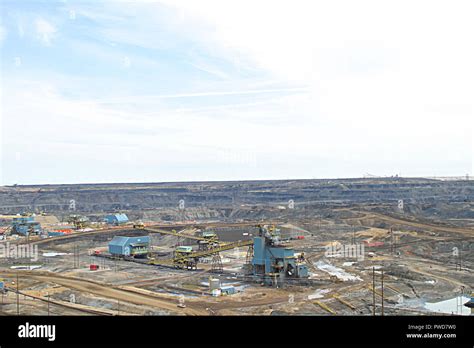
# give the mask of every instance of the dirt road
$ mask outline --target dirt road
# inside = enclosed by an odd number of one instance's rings
[[[111,285],[99,283],[84,279],[63,276],[48,272],[40,272],[22,271],[18,272],[21,278],[25,278],[39,280],[49,283],[59,284],[65,287],[77,290],[82,292],[89,293],[102,297],[132,303],[138,305],[144,305],[168,311],[174,314],[199,315],[207,315],[209,314],[201,304],[186,301],[186,308],[177,308],[178,300],[175,298],[169,297],[159,294],[146,294],[133,291],[129,289],[118,288]],[[6,271],[0,270],[0,274],[4,277],[16,277],[16,272]]]

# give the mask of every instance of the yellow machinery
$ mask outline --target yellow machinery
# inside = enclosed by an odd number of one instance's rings
[[[149,264],[164,265],[172,265],[177,268],[193,270],[197,268],[197,264],[200,258],[201,258],[218,254],[223,251],[231,250],[232,249],[245,246],[249,246],[253,244],[253,240],[248,240],[244,241],[239,241],[226,244],[222,243],[218,246],[210,249],[193,252],[191,247],[186,247],[182,246],[176,248],[175,256],[171,259],[159,260],[150,260]]]
[[[88,224],[89,220],[87,217],[79,215],[70,215],[68,219],[68,223],[70,223],[74,225],[76,229],[83,229]]]
[[[144,223],[140,220],[138,220],[133,224],[133,228],[136,229],[144,229],[145,227]]]
[[[170,231],[165,230],[156,228],[146,227],[145,230],[154,233],[158,233],[166,235],[172,235],[177,237],[195,240],[200,241],[204,241],[210,243],[217,244],[221,244],[223,243],[218,241],[217,236],[211,239],[207,237],[191,235],[181,233],[174,230]]]

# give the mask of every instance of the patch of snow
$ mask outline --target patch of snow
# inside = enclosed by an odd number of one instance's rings
[[[66,255],[70,255],[70,253],[53,252],[46,252],[42,254],[42,256],[47,257],[52,257]]]
[[[15,266],[12,266],[9,268],[13,269],[30,270],[32,270],[43,267],[41,266],[43,265],[19,265]]]
[[[330,290],[328,289],[322,289],[318,290],[309,296],[308,294],[308,300],[316,299],[321,298],[323,298],[326,293],[330,292]]]
[[[471,299],[466,296],[458,296],[444,301],[432,303],[426,302],[424,307],[432,312],[436,312],[449,314],[468,315],[471,313],[470,308],[463,305]]]
[[[347,267],[351,266],[357,262],[344,262],[342,265],[342,266]]]
[[[320,260],[314,264],[317,268],[344,281],[361,281],[363,280],[359,277],[349,273],[340,268],[333,265]]]

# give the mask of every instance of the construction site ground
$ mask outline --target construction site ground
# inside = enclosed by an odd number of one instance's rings
[[[438,213],[443,209],[455,209],[456,204],[437,207],[438,214],[415,211],[398,211],[394,202],[362,203],[348,204],[326,204],[317,208],[308,203],[299,205],[291,212],[273,204],[259,206],[259,219],[191,220],[176,213],[176,221],[164,223],[148,221],[162,228],[188,231],[181,237],[152,233],[126,226],[110,229],[101,229],[45,239],[31,238],[27,243],[38,247],[39,259],[35,261],[0,259],[0,275],[9,291],[2,295],[0,311],[4,315],[114,315],[374,315],[423,315],[436,313],[442,315],[467,315],[469,310],[461,305],[462,299],[474,290],[474,220],[465,214],[459,218],[444,218]],[[177,244],[191,245],[196,242],[185,238],[186,233],[193,234],[196,229],[216,231],[221,241],[228,242],[250,239],[257,233],[256,225],[264,221],[272,221],[297,252],[304,252],[311,276],[307,279],[296,279],[276,287],[263,285],[262,280],[246,273],[247,247],[221,252],[223,271],[211,274],[211,264],[204,259],[194,271],[94,256],[94,250],[107,251],[107,243],[116,235],[150,235],[153,254],[158,258],[169,258]],[[210,276],[220,279],[222,285],[235,285],[236,294],[216,297],[211,296],[208,284]],[[357,256],[331,255],[329,251],[345,245],[363,246],[363,253]],[[434,311],[428,304],[456,299],[460,302],[450,310]],[[474,211],[472,203],[466,202],[463,209]],[[95,272],[88,269],[92,263],[100,266]],[[25,240],[13,239],[9,243],[25,243]],[[249,206],[236,209],[249,210]],[[233,215],[243,215],[240,210]],[[274,213],[280,208],[281,215]]]
[[[311,274],[308,280],[295,281],[276,287],[263,286],[259,278],[252,278],[244,273],[247,249],[240,248],[221,253],[224,270],[219,274],[210,273],[210,264],[200,263],[197,270],[191,271],[92,256],[91,251],[99,249],[106,250],[107,242],[115,235],[127,235],[127,229],[118,229],[112,232],[94,231],[83,235],[79,232],[67,237],[54,237],[46,240],[30,241],[32,245],[38,244],[41,257],[33,264],[42,266],[32,270],[11,268],[22,261],[1,262],[0,276],[11,290],[2,296],[1,312],[5,314],[17,314],[17,276],[19,293],[19,312],[26,315],[146,315],[373,315],[373,278],[375,269],[375,313],[382,314],[382,286],[381,271],[384,270],[383,309],[385,315],[431,314],[424,303],[440,301],[459,296],[463,288],[467,294],[474,283],[472,268],[473,230],[469,227],[447,226],[366,210],[345,208],[332,211],[338,217],[281,223],[280,227],[283,235],[289,238],[301,235],[305,239],[291,240],[292,247],[305,253]],[[368,242],[384,242],[376,247],[365,246],[362,258],[328,255],[328,246],[355,244],[364,245]],[[244,238],[243,233],[253,234],[257,232],[252,224],[220,228],[218,223],[211,228],[218,232],[220,239],[230,241]],[[219,278],[223,284],[236,286],[237,294],[215,297],[210,295],[208,284],[210,276]],[[177,241],[176,237],[151,234],[155,252],[171,253]],[[463,257],[460,266],[452,251],[456,246]],[[90,271],[89,264],[99,264],[99,271]],[[452,314],[465,314],[454,307]],[[44,253],[58,253],[58,256],[43,256]],[[386,224],[393,230],[394,238],[389,235],[390,230]],[[33,265],[23,263],[20,268]],[[180,303],[185,304],[184,308],[177,307]],[[76,249],[79,257],[74,257]]]

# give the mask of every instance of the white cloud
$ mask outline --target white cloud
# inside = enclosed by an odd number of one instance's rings
[[[5,40],[7,33],[5,28],[1,25],[0,26],[0,45]]]
[[[294,88],[287,88],[265,89],[251,89],[243,90],[221,91],[215,91],[197,92],[174,94],[151,95],[147,95],[123,97],[116,99],[97,99],[92,102],[111,104],[115,103],[119,104],[139,102],[142,103],[151,102],[153,103],[161,99],[178,99],[183,98],[206,97],[212,96],[216,97],[223,96],[236,96],[249,95],[268,94],[286,92],[284,93],[299,92],[307,92],[307,88],[298,87]]]
[[[445,158],[454,157],[463,159],[465,170],[470,170],[472,132],[474,83],[474,45],[470,44],[474,27],[471,15],[474,11],[474,2],[460,1],[449,4],[443,1],[400,1],[395,4],[385,1],[335,1],[327,2],[305,1],[207,1],[163,0],[168,5],[180,12],[181,23],[193,23],[201,28],[187,26],[190,36],[225,56],[231,61],[237,53],[276,78],[309,86],[313,90],[312,99],[299,106],[297,114],[292,114],[293,122],[305,122],[303,115],[312,114],[312,122],[305,128],[316,137],[331,135],[328,140],[331,145],[336,137],[341,136],[342,147],[374,166],[378,157],[404,155],[410,163],[403,164],[405,174],[419,173],[416,163],[431,159],[424,167],[441,172],[450,172],[445,163],[436,160],[436,156]]]
[[[204,163],[211,172],[220,166],[224,168],[223,158],[218,156],[219,150],[224,148],[233,153],[253,150],[254,143],[248,141],[248,135],[259,139],[259,133],[264,133],[265,125],[256,125],[252,119],[244,120],[230,109],[225,112],[229,117],[217,119],[213,117],[213,113],[201,112],[197,118],[194,110],[174,110],[162,105],[153,106],[154,113],[147,114],[90,102],[86,103],[62,97],[52,81],[48,83],[29,81],[22,81],[10,84],[6,95],[4,109],[4,126],[6,130],[4,142],[4,182],[9,183],[42,182],[107,181],[105,173],[123,174],[123,167],[129,165],[125,157],[138,163],[147,163],[144,180],[158,180],[155,173],[160,172],[162,180],[193,179],[193,171],[180,172],[183,165],[198,168]],[[21,170],[24,161],[28,161],[36,169],[33,179],[30,172]],[[76,167],[91,168],[82,177]],[[109,179],[111,181],[124,179],[116,176]],[[18,153],[22,154],[20,161],[15,157]],[[59,172],[54,168],[58,165],[62,168]]]
[[[17,27],[18,31],[18,34],[20,38],[23,38],[25,34],[25,31],[23,25],[21,21],[18,21]]]
[[[206,180],[362,176],[365,172],[388,176],[401,171],[403,175],[461,175],[473,170],[474,70],[474,46],[470,44],[474,27],[472,2],[400,1],[393,5],[387,1],[337,1],[325,2],[303,1],[191,1],[167,0],[162,2],[178,13],[166,19],[166,30],[162,31],[163,8],[146,2],[124,4],[120,1],[106,2],[105,9],[90,7],[88,16],[99,23],[99,36],[117,44],[117,51],[104,49],[99,41],[69,41],[71,48],[119,66],[124,55],[118,54],[122,43],[139,46],[144,55],[130,50],[131,71],[137,67],[150,70],[154,68],[153,52],[158,49],[171,55],[188,50],[183,61],[224,80],[176,82],[177,88],[158,86],[147,95],[145,87],[135,96],[126,74],[109,79],[97,75],[97,81],[111,88],[93,100],[76,100],[63,95],[89,95],[70,80],[65,94],[62,83],[49,78],[47,82],[9,84],[4,110],[5,146],[8,165],[4,180],[9,182]],[[217,155],[222,150],[254,156],[258,169],[241,166],[228,167]],[[41,18],[35,22],[38,39],[50,46],[58,32],[55,26]],[[21,152],[41,170],[25,171],[12,154]],[[224,68],[233,64],[254,72],[234,80],[235,72]],[[136,27],[130,16],[141,19]],[[182,41],[176,46],[173,33]],[[187,102],[197,99],[207,100],[201,103]],[[77,8],[78,19],[85,12]],[[206,59],[207,53],[219,59]]]
[[[165,0],[164,3],[177,8],[182,18],[181,23],[195,23],[198,18],[208,30],[196,30],[191,26],[188,30],[207,36],[202,39],[226,49],[231,52],[243,51],[264,69],[268,69],[289,79],[313,79],[325,74],[325,69],[330,62],[327,58],[337,58],[338,52],[342,55],[353,55],[361,47],[361,56],[370,62],[375,57],[383,62],[387,59],[391,64],[393,57],[388,56],[398,52],[401,56],[402,62],[418,69],[424,67],[420,63],[446,62],[458,52],[472,54],[473,47],[467,43],[474,25],[470,19],[474,6],[471,1],[461,1],[451,4],[441,1],[400,1],[395,6],[385,1],[336,1],[326,2],[304,1],[285,1],[279,2],[262,0],[257,2],[248,0],[230,1],[214,1],[210,0],[194,1]],[[468,56],[458,57],[463,62],[467,62]],[[331,67],[340,70],[341,65]]]
[[[317,108],[311,95],[297,94],[263,100],[257,107],[252,104],[236,107],[176,109],[160,103],[149,106],[152,113],[140,112],[120,106],[71,100],[60,95],[54,83],[26,81],[10,85],[5,97],[4,114],[5,140],[4,183],[122,181],[260,179],[269,178],[294,178],[361,175],[366,172],[380,173],[384,170],[392,174],[403,168],[402,173],[410,166],[413,175],[433,175],[431,164],[441,161],[448,172],[437,170],[437,174],[447,174],[453,168],[458,169],[469,150],[464,148],[465,135],[461,134],[448,145],[456,151],[456,155],[448,156],[442,153],[446,144],[442,142],[435,144],[418,129],[396,121],[397,108],[393,112],[393,123],[387,124],[385,133],[372,132],[383,120],[358,120],[331,118],[313,118],[312,114]],[[221,151],[231,158],[249,157],[255,160],[251,163],[227,163]],[[448,123],[438,135],[440,139],[450,136],[452,128]],[[34,172],[22,170],[25,160],[34,168]],[[381,99],[373,108],[384,107],[385,100]],[[420,144],[413,149],[413,142]],[[123,100],[133,104],[135,100]],[[142,163],[147,165],[138,171]],[[22,160],[15,158],[20,153]],[[359,101],[347,100],[352,104]]]
[[[52,41],[55,37],[57,33],[57,29],[56,28],[53,24],[42,18],[39,18],[35,20],[35,26],[37,37],[44,45],[49,46],[52,44]]]

